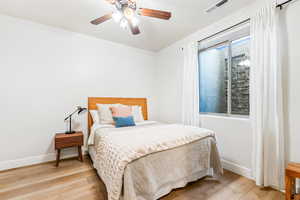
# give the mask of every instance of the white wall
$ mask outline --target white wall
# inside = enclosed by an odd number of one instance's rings
[[[158,77],[155,78],[160,81],[159,94],[159,101],[158,110],[160,119],[169,122],[181,122],[181,99],[183,55],[181,48],[190,41],[202,39],[217,32],[227,28],[250,17],[253,12],[260,6],[259,1],[225,18],[220,21],[200,30],[193,34],[160,51],[158,56],[157,65],[157,71]],[[285,116],[287,141],[286,140],[287,157],[287,161],[300,162],[299,146],[300,136],[299,132],[300,128],[299,118],[300,104],[300,84],[299,80],[300,68],[299,54],[300,40],[300,27],[298,22],[300,7],[300,1],[296,1],[280,12],[284,33],[284,38],[286,47],[282,49],[285,55],[284,64],[284,79],[286,118]],[[230,118],[209,116],[202,116],[201,119],[202,126],[216,131],[220,152],[224,162],[224,166],[246,176],[250,176],[251,172],[252,150],[252,140],[251,127],[249,119]]]
[[[6,16],[0,15],[0,88],[1,94],[0,103],[1,107],[0,122],[1,127],[0,142],[0,170],[2,169],[54,159],[54,150],[53,139],[55,132],[65,131],[64,117],[69,113],[74,110],[77,105],[86,106],[88,96],[105,97],[147,97],[149,102],[150,119],[153,117],[154,78],[155,53],[133,48],[83,35]],[[80,117],[85,129],[86,115]],[[70,154],[76,153],[71,149]]]
[[[300,71],[299,64],[300,53],[299,55],[300,39],[299,15],[300,9],[300,1],[296,1],[290,4],[286,9],[281,12],[281,21],[284,38],[283,41],[284,48],[281,50],[284,55],[284,68],[283,72],[284,84],[285,121],[286,127],[285,127],[287,139],[286,144],[287,160],[292,162],[296,162],[300,163],[300,156],[299,152],[300,148],[299,146],[300,136],[299,132],[300,128],[299,112],[300,110],[300,88],[299,77]],[[300,186],[300,182],[298,179],[298,193]]]
[[[300,106],[300,78],[299,80],[300,72],[300,36],[299,16],[300,8],[300,1],[293,1],[286,9],[281,11],[281,21],[284,38],[284,43],[286,46],[282,50],[284,56],[284,68],[283,72],[284,76],[285,116],[287,143],[286,141],[288,159],[289,161],[298,162],[300,163],[300,149],[299,145],[300,139],[300,120],[299,116]]]

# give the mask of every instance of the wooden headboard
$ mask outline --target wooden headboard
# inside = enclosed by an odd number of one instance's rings
[[[142,107],[143,116],[145,120],[148,120],[147,105],[147,99],[145,98],[120,98],[102,97],[89,97],[88,100],[88,110],[97,110],[97,108],[96,104],[116,104],[118,103],[126,105],[137,105]],[[90,134],[90,130],[93,123],[90,113],[88,113],[88,134]]]

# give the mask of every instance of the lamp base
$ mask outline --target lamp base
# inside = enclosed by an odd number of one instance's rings
[[[77,132],[74,131],[66,131],[65,134],[73,134]]]

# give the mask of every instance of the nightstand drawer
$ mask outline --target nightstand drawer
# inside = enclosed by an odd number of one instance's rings
[[[76,147],[78,150],[78,157],[81,162],[83,162],[82,151],[82,147],[84,143],[84,136],[82,132],[76,132],[72,134],[60,133],[55,134],[55,138],[54,142],[55,144],[55,148],[57,151],[56,163],[56,167],[58,167],[60,159],[60,157],[61,149],[69,147]]]
[[[55,139],[55,149],[65,148],[67,147],[82,146],[83,144],[83,136],[81,135],[75,136],[75,135],[71,137],[60,137]]]

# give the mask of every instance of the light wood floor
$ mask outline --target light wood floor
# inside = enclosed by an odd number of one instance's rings
[[[0,200],[12,199],[33,200],[106,200],[106,192],[104,184],[101,182],[91,164],[90,160],[86,157],[83,164],[75,159],[66,160],[61,162],[58,168],[54,167],[54,163],[49,163],[0,172]],[[250,180],[225,170],[224,176],[219,181],[211,179],[203,179],[190,184],[184,188],[175,190],[168,195],[160,200],[248,200],[283,200],[285,196],[281,193],[270,189],[261,189],[255,186],[254,182]]]

